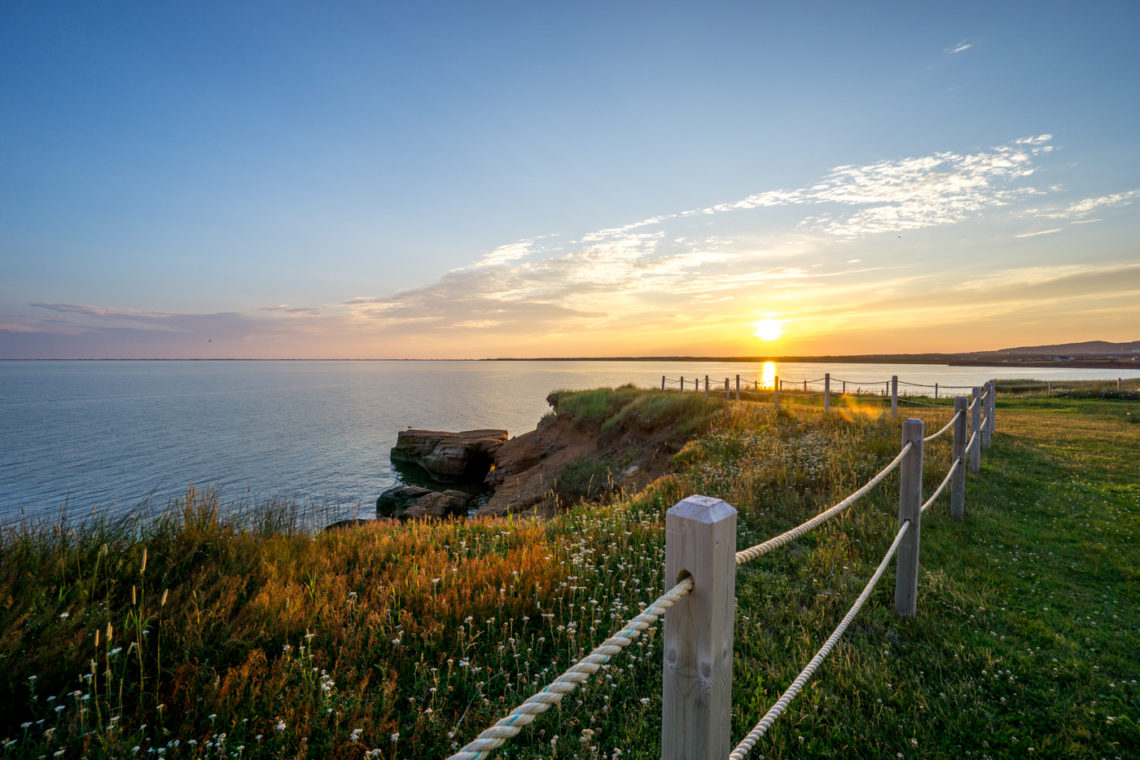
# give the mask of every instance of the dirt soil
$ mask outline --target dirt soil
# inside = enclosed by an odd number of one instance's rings
[[[508,440],[495,451],[493,468],[484,482],[493,491],[486,503],[477,510],[477,515],[498,515],[525,512],[549,516],[586,498],[598,498],[618,490],[637,491],[670,470],[673,456],[689,439],[672,429],[642,429],[636,425],[605,431],[596,426],[581,425],[567,415],[543,418],[535,430]],[[598,473],[585,484],[567,474],[576,467],[580,471]]]

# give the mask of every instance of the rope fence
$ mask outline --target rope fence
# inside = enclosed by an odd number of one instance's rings
[[[848,396],[848,384],[854,387],[853,395],[860,397],[873,397],[890,398],[892,418],[896,417],[900,398],[906,405],[941,407],[947,404],[921,401],[906,393],[900,394],[899,386],[932,388],[934,401],[940,400],[940,389],[960,390],[965,389],[973,390],[975,386],[962,386],[914,383],[900,380],[896,376],[880,381],[855,380],[832,377],[829,372],[820,378],[795,380],[774,376],[770,384],[758,378],[751,381],[743,380],[739,374],[732,378],[724,378],[722,387],[721,381],[712,379],[709,375],[690,377],[681,376],[677,378],[661,377],[660,389],[664,392],[675,386],[682,393],[689,387],[693,393],[699,393],[703,387],[706,398],[713,393],[723,393],[725,398],[741,400],[743,391],[759,394],[770,392],[774,404],[780,405],[780,393],[822,393],[824,410],[830,411],[832,396],[836,393],[841,397]],[[946,401],[950,401],[949,397],[942,396]]]
[[[894,556],[910,525],[908,520],[899,530],[892,544],[856,601],[844,617],[839,625],[789,687],[756,725],[733,750],[729,756],[729,760],[743,760],[796,696],[833,649],[848,627],[861,610]]]
[[[964,395],[954,398],[954,414],[946,425],[930,436],[924,436],[924,421],[910,418],[902,423],[902,446],[894,459],[861,487],[832,506],[794,528],[744,550],[735,551],[737,511],[721,499],[695,495],[680,501],[666,513],[665,577],[679,579],[676,584],[570,668],[450,757],[454,760],[475,760],[498,748],[583,683],[660,619],[664,618],[662,705],[662,758],[725,758],[741,760],[749,753],[817,671],[864,606],[893,558],[896,562],[895,616],[914,617],[917,610],[918,553],[922,516],[950,486],[950,517],[959,521],[964,515],[966,466],[977,473],[981,449],[987,448],[994,428],[996,390],[993,381],[972,389],[972,403]],[[852,506],[895,470],[899,470],[899,527],[893,541],[861,593],[820,649],[750,732],[729,754],[733,646],[735,569],[805,535]],[[952,430],[952,462],[940,484],[925,502],[922,498],[924,444],[935,440]]]

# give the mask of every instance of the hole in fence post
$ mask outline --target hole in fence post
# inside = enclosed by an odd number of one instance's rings
[[[894,611],[897,616],[912,617],[916,614],[920,538],[921,530],[922,481],[924,434],[924,422],[918,419],[906,419],[903,424],[902,445],[912,444],[912,448],[903,460],[900,467],[899,526],[909,521],[910,526],[900,543],[896,557],[896,582]]]
[[[725,758],[731,749],[730,729],[735,581],[736,509],[721,500],[695,494],[677,503],[666,514],[666,578],[683,578],[685,570],[692,574],[694,589],[665,612],[664,620],[663,662],[662,758]]]
[[[964,516],[965,481],[968,401],[965,396],[958,395],[955,399],[954,409],[956,417],[953,429],[952,450],[952,462],[958,461],[959,465],[952,476],[951,483],[950,512],[952,519],[959,520]]]

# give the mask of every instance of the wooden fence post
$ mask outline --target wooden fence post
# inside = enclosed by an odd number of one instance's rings
[[[955,472],[951,480],[950,514],[953,519],[960,520],[964,515],[966,452],[965,447],[967,440],[967,419],[968,401],[965,396],[958,395],[955,399],[954,409],[957,416],[953,429],[952,450],[952,461],[960,461],[960,465]]]
[[[830,411],[830,373],[825,373],[824,380],[824,411],[825,413]]]
[[[737,374],[735,380],[736,380],[735,385],[735,400],[738,401],[740,400],[740,376],[741,375]]]
[[[664,392],[666,388],[666,378],[663,374],[661,382],[661,391]]]
[[[1117,380],[1117,392],[1122,392],[1123,388],[1123,385],[1122,378],[1118,377]]]
[[[777,374],[774,378],[774,405],[778,407],[780,399],[780,380]]]
[[[989,430],[991,437],[996,431],[996,399],[997,395],[996,388],[996,380],[989,380],[990,392],[989,410],[987,416],[989,423]]]
[[[681,376],[680,381],[680,392],[682,393],[684,392],[685,380],[683,376]]]
[[[805,379],[803,382],[803,392],[806,393],[807,389],[808,381]]]
[[[902,442],[904,446],[909,443],[913,446],[900,465],[899,526],[909,520],[910,526],[899,545],[896,561],[896,583],[894,612],[896,616],[913,617],[916,613],[920,536],[921,526],[922,482],[924,438],[924,422],[918,419],[908,419],[903,422]]]
[[[1052,397],[1053,393],[1053,385],[1051,380],[1049,381],[1048,382],[1048,396]]]
[[[667,512],[665,577],[667,588],[691,575],[694,589],[666,612],[664,622],[664,645],[662,729],[662,759],[726,758],[731,748],[730,734],[737,510],[722,500],[695,495],[678,502]]]
[[[707,374],[704,381],[705,383],[705,397],[708,398],[709,394],[709,377]]]
[[[890,383],[891,403],[891,415],[892,419],[897,418],[898,396],[898,380],[897,376],[892,376]]]
[[[725,378],[724,383],[724,391],[725,397],[727,400],[730,396],[730,391],[729,378]]]
[[[981,415],[981,409],[982,403],[980,399],[981,393],[981,387],[972,387],[971,403],[972,409],[970,423],[970,430],[971,434],[978,433],[978,436],[971,448],[969,465],[971,472],[978,472],[980,468],[980,432],[978,431]]]
[[[935,400],[938,400],[939,396],[939,384],[936,382],[934,385],[934,396]]]
[[[842,394],[846,395],[846,380],[842,380]]]
[[[988,382],[982,386],[983,399],[981,403],[982,413],[981,427],[979,432],[980,448],[987,451],[990,447],[989,407],[990,403],[990,391]]]

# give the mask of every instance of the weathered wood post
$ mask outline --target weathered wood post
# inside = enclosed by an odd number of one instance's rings
[[[954,407],[956,418],[952,433],[952,460],[960,463],[951,479],[950,514],[953,519],[960,520],[964,515],[965,478],[966,460],[967,424],[968,402],[965,396],[958,395],[955,399]]]
[[[989,417],[990,393],[989,382],[982,385],[982,399],[981,403],[982,413],[982,419],[980,424],[979,437],[980,445],[981,449],[986,450],[990,449],[990,438]]]
[[[921,524],[922,482],[924,435],[924,422],[918,419],[906,419],[903,424],[902,442],[905,447],[909,443],[912,447],[900,464],[900,483],[899,526],[909,521],[910,525],[899,545],[896,561],[896,583],[894,612],[896,616],[913,617],[916,613],[918,571]]]
[[[1048,381],[1048,396],[1052,397],[1053,393],[1053,386],[1052,381]]]
[[[846,380],[842,380],[842,394],[846,395]]]
[[[1123,388],[1122,378],[1118,377],[1117,380],[1117,392],[1122,392]]]
[[[984,416],[984,423],[982,429],[982,448],[988,450],[991,446],[992,440],[992,434],[994,430],[994,418],[996,391],[995,383],[991,380],[984,385],[984,394],[985,400],[983,408]]]
[[[738,374],[736,375],[735,390],[735,400],[739,402],[741,397],[740,395],[741,391],[740,384],[740,375]]]
[[[708,398],[709,394],[709,377],[710,376],[706,375],[704,380],[705,384],[705,397]]]
[[[729,378],[725,378],[724,383],[724,394],[726,399],[730,398],[730,393]]]
[[[824,411],[825,413],[830,411],[830,373],[825,373],[824,380]]]
[[[684,392],[685,380],[683,376],[680,379],[680,392],[682,393]]]
[[[991,396],[990,405],[990,412],[988,416],[990,423],[990,431],[991,437],[996,431],[996,401],[997,397],[996,384],[996,380],[991,380],[990,383]]]
[[[803,392],[806,393],[807,389],[808,381],[805,379],[803,382]]]
[[[661,391],[664,392],[666,388],[666,378],[663,374],[661,381]]]
[[[781,382],[777,374],[774,378],[773,389],[774,387],[774,405],[778,407],[780,402],[780,392]]]
[[[979,427],[981,415],[981,407],[982,403],[980,399],[981,391],[981,387],[972,387],[970,428],[971,434],[978,433],[970,452],[970,472],[978,472],[980,469],[980,436]]]
[[[934,385],[934,399],[938,401],[939,395],[939,384],[936,382]]]
[[[897,376],[892,376],[890,383],[891,403],[891,415],[892,419],[897,418],[898,398],[898,380]]]
[[[694,589],[665,613],[663,651],[662,759],[726,758],[731,748],[730,730],[737,510],[722,500],[695,495],[678,502],[666,514],[666,587],[692,576]]]

